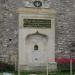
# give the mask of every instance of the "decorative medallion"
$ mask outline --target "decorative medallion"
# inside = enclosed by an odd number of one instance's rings
[[[42,6],[42,2],[40,1],[34,1],[33,3],[35,7],[41,7]]]

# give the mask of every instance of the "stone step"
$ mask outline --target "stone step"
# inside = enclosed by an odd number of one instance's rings
[[[46,66],[29,66],[30,71],[31,70],[35,70],[39,71],[46,70]]]

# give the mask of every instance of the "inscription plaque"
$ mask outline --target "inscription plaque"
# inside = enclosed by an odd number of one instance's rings
[[[51,20],[43,19],[23,19],[23,27],[30,27],[43,28],[51,28]]]

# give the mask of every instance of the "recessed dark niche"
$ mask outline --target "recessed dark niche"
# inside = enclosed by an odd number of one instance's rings
[[[35,45],[34,48],[34,50],[38,50],[38,45]]]
[[[9,39],[9,41],[12,41],[12,39]]]
[[[35,60],[38,60],[36,57]]]

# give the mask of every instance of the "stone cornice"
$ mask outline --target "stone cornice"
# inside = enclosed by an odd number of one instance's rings
[[[17,13],[27,13],[38,14],[42,14],[40,13],[45,14],[53,14],[53,15],[57,13],[54,9],[42,8],[18,8],[17,11]]]

